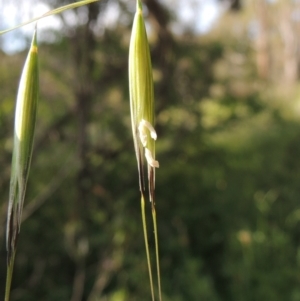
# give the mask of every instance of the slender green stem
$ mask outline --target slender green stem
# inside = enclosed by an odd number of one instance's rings
[[[14,251],[10,259],[9,260],[7,267],[6,285],[5,292],[5,300],[3,301],[9,301],[10,297],[11,284],[12,280],[13,270],[14,266],[14,262],[16,251]]]
[[[149,275],[150,284],[152,299],[152,301],[155,301],[154,294],[153,284],[152,273],[150,256],[149,252],[148,239],[146,222],[145,209],[145,202],[143,192],[141,194],[141,208],[142,216],[143,228],[144,236],[146,251],[147,260]]]
[[[155,243],[156,262],[157,270],[158,288],[159,296],[159,301],[162,301],[161,291],[161,287],[160,270],[159,254],[158,237],[156,215],[155,205],[153,203],[152,208],[152,213],[154,229]]]
[[[38,17],[32,19],[28,21],[13,27],[2,31],[0,31],[0,35],[7,33],[11,31],[19,28],[34,22],[46,17],[60,13],[66,10],[76,8],[85,5],[95,2],[99,1],[101,0],[82,0],[84,1],[80,1],[69,4],[52,10]]]

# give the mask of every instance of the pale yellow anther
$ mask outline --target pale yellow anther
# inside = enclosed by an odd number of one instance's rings
[[[153,158],[151,151],[147,148],[145,148],[145,156],[147,161],[149,165],[155,168],[158,168],[159,166],[159,162]]]
[[[146,147],[147,143],[147,137],[146,128],[142,122],[143,121],[141,121],[138,127],[139,133],[139,137],[144,147]]]
[[[146,147],[147,143],[147,131],[145,130],[149,130],[151,138],[155,140],[157,139],[157,135],[155,130],[151,124],[147,121],[143,119],[140,122],[138,127],[140,139],[144,147]]]

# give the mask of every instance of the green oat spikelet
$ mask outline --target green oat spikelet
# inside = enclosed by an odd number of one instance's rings
[[[130,99],[131,119],[134,145],[138,167],[139,181],[139,185],[141,193],[141,204],[143,228],[146,251],[150,282],[151,292],[153,301],[155,300],[154,295],[150,257],[149,252],[145,211],[145,190],[144,167],[145,158],[146,160],[147,168],[149,196],[151,204],[154,227],[156,261],[158,284],[159,300],[162,301],[161,294],[160,275],[159,264],[158,243],[156,219],[154,191],[155,187],[155,168],[159,168],[159,163],[155,159],[155,141],[157,137],[154,127],[154,93],[151,60],[149,46],[144,22],[141,1],[137,0],[136,5],[136,10],[132,30],[129,53],[129,83]]]
[[[16,245],[18,234],[20,230],[22,212],[25,195],[27,181],[29,173],[33,146],[33,142],[37,109],[39,89],[38,68],[38,53],[36,31],[35,29],[31,45],[22,73],[19,86],[16,105],[15,116],[14,141],[10,187],[7,221],[6,244],[8,255],[8,264],[10,263],[10,259],[14,256],[16,249]]]
[[[130,102],[132,127],[135,150],[136,154],[139,173],[140,190],[143,191],[145,190],[143,171],[144,157],[145,156],[147,160],[149,185],[151,184],[150,193],[154,188],[154,184],[155,168],[160,166],[155,159],[155,147],[156,133],[153,127],[154,121],[154,96],[153,87],[152,68],[148,41],[142,13],[142,6],[141,1],[137,1],[137,10],[134,19],[130,43],[129,56],[129,80]],[[150,195],[151,201],[153,200],[153,195]]]

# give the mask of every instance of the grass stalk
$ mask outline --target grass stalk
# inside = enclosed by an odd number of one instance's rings
[[[153,281],[151,265],[150,255],[149,251],[148,238],[146,221],[145,208],[145,201],[144,196],[142,191],[141,196],[141,207],[142,219],[144,236],[146,252],[147,261],[149,276],[150,285],[152,300],[153,301],[155,300],[154,293],[153,285]]]
[[[0,30],[0,35],[4,34],[19,28],[29,24],[37,21],[46,17],[61,13],[62,12],[66,10],[72,9],[89,4],[95,2],[100,1],[102,0],[83,0],[81,1],[76,2],[66,5],[62,6],[58,8],[51,10],[44,14],[38,17],[32,19],[23,23],[8,29],[1,31]]]
[[[160,269],[159,252],[158,235],[157,226],[156,213],[155,206],[152,202],[152,214],[154,231],[155,245],[156,266],[157,270],[158,291],[159,295],[159,301],[162,301],[161,288]]]
[[[5,297],[4,301],[9,301],[10,297],[10,292],[12,279],[14,264],[15,256],[16,252],[14,251],[10,259],[9,260],[7,267],[6,285],[5,288]]]

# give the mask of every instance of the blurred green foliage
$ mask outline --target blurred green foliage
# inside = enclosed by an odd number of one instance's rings
[[[156,199],[160,245],[162,286],[165,301],[251,301],[280,300],[300,301],[300,259],[300,155],[299,89],[297,83],[289,90],[278,81],[260,79],[256,71],[252,42],[242,29],[238,37],[227,17],[239,22],[242,28],[246,28],[248,12],[246,8],[232,17],[225,16],[211,33],[200,37],[196,33],[175,34],[153,30],[150,36],[154,71],[156,101],[157,157],[160,163],[156,178]],[[92,32],[89,23],[67,31],[54,44],[40,44],[40,68],[41,94],[33,159],[24,212],[24,220],[18,245],[11,300],[29,301],[34,300],[54,301],[71,300],[103,301],[150,300],[150,293],[141,222],[137,172],[130,125],[127,68],[127,62],[130,25],[124,22],[97,35]],[[19,53],[12,56],[0,52],[0,81],[1,89],[0,112],[0,235],[2,243],[0,249],[0,295],[4,295],[6,265],[5,234],[6,209],[8,196],[13,130],[13,115],[16,89],[25,53]],[[130,15],[130,9],[123,5],[124,15]],[[150,246],[155,242],[149,228]]]

